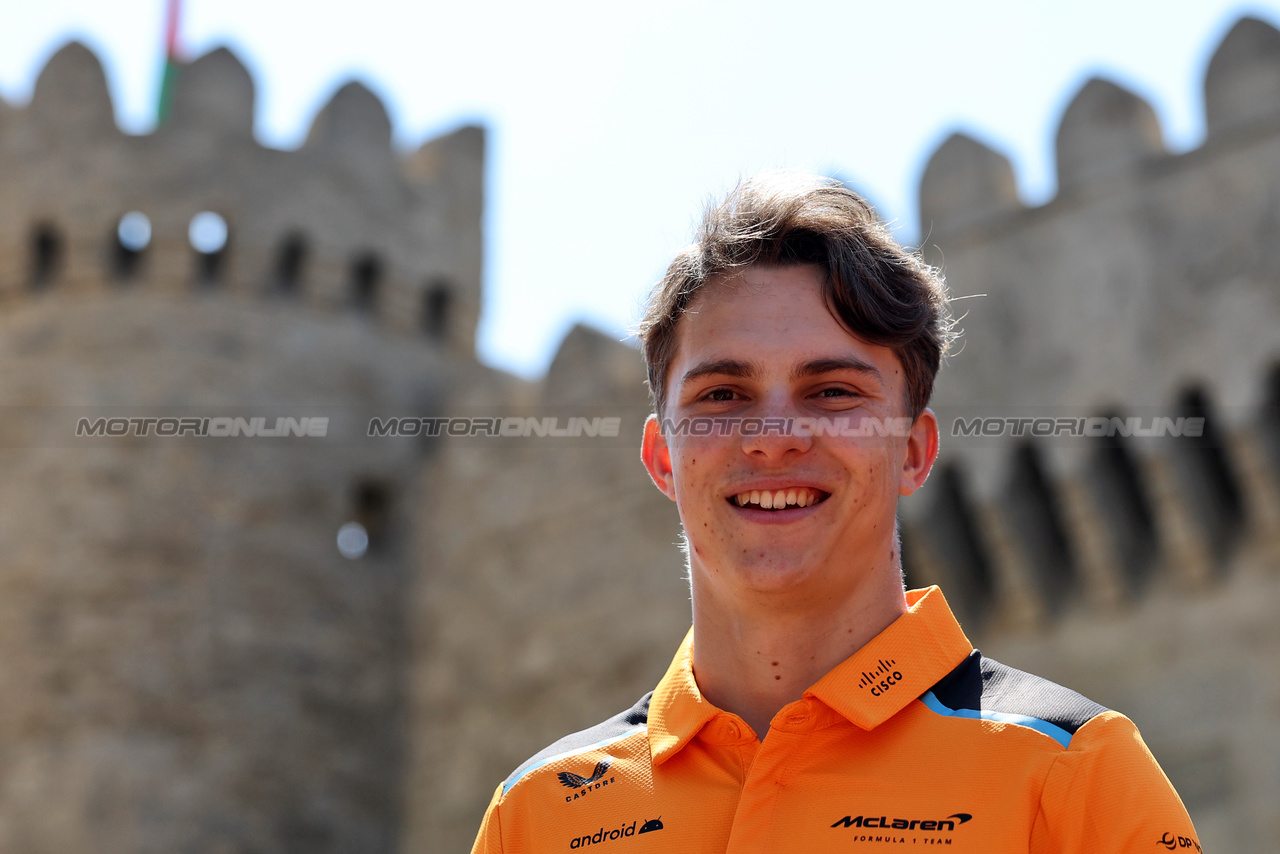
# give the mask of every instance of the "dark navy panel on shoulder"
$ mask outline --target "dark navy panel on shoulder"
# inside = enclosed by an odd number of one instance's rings
[[[536,754],[517,768],[503,783],[504,794],[521,778],[535,769],[558,759],[598,748],[631,735],[646,728],[649,704],[653,692],[648,692],[633,707],[596,725],[560,739]]]
[[[951,711],[969,710],[974,712],[1023,717],[1040,721],[1071,735],[1091,719],[1108,709],[1071,690],[1045,679],[1004,665],[974,650],[963,662],[934,686],[929,693],[942,706]]]

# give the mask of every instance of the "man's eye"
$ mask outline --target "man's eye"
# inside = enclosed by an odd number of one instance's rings
[[[709,401],[723,402],[728,401],[732,401],[736,395],[731,389],[723,388],[718,388],[712,390],[706,394],[705,399]]]
[[[831,399],[849,398],[856,397],[856,393],[848,389],[836,387],[821,389],[818,395],[819,397]]]

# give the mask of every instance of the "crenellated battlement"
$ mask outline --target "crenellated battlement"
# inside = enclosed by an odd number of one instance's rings
[[[1056,135],[1058,195],[1036,212],[1038,217],[1051,216],[1060,208],[1070,208],[1083,195],[1129,192],[1131,183],[1150,181],[1185,168],[1196,169],[1205,157],[1241,145],[1280,126],[1280,32],[1263,21],[1245,17],[1232,28],[1214,53],[1203,81],[1207,138],[1202,149],[1175,155],[1165,149],[1162,130],[1153,107],[1138,95],[1113,82],[1100,78],[1089,79],[1073,97],[1062,117]],[[960,237],[978,226],[1018,229],[1023,207],[1007,157],[973,139],[958,133],[945,141],[930,157],[919,188],[921,235]],[[1023,223],[1039,221],[1022,216]]]
[[[534,411],[619,416],[618,440],[564,444],[391,437],[365,442],[222,438],[84,444],[0,418],[1,513],[0,688],[11,701],[1,720],[0,850],[222,850],[411,852],[466,849],[496,781],[546,742],[624,708],[655,683],[687,628],[689,600],[675,506],[651,485],[635,454],[647,407],[638,352],[582,326],[568,333],[541,384],[486,369],[470,357],[480,302],[484,130],[469,126],[399,155],[384,105],[357,82],[338,89],[296,151],[269,150],[254,140],[254,80],[231,50],[214,50],[182,69],[169,122],[147,136],[120,133],[100,62],[78,43],[50,59],[26,108],[0,103],[0,400],[12,413],[141,410],[179,417],[198,407],[225,416],[456,416]],[[1038,208],[1023,204],[1009,157],[966,134],[951,135],[930,158],[919,188],[924,252],[958,294],[964,345],[940,373],[933,404],[942,424],[942,456],[925,488],[900,505],[903,565],[912,582],[940,581],[986,653],[1059,680],[1135,717],[1213,848],[1256,851],[1274,814],[1280,512],[1280,31],[1246,18],[1223,39],[1204,78],[1208,139],[1194,152],[1168,153],[1152,106],[1114,82],[1091,80],[1074,97],[1057,128],[1058,195]],[[1133,435],[1129,422],[1204,416],[1211,429],[1194,441]],[[1044,435],[1037,422],[1091,418],[1127,425],[1113,439]],[[367,553],[353,558],[334,539],[352,521],[365,528]]]
[[[1248,17],[1235,25],[1216,50],[1204,82],[1209,134],[1201,148],[1181,154],[1168,153],[1154,109],[1137,95],[1105,79],[1090,79],[1071,100],[1057,130],[1058,194],[1042,207],[1028,208],[1021,203],[1007,157],[968,136],[953,135],[931,156],[919,187],[925,257],[943,267],[954,295],[983,295],[963,304],[966,333],[962,353],[943,372],[934,401],[942,409],[962,412],[975,402],[1008,412],[1027,405],[1072,415],[1155,408],[1170,412],[1189,388],[1208,388],[1225,422],[1236,428],[1251,423],[1272,395],[1269,377],[1280,355],[1280,297],[1273,284],[1280,275],[1280,259],[1273,250],[1280,171],[1280,31]],[[974,452],[979,493],[989,497],[999,490],[1006,468]],[[1070,474],[1079,463],[1068,453],[1053,463],[1061,474]],[[954,451],[963,458],[969,452],[962,442]]]
[[[421,335],[463,356],[472,353],[480,302],[484,133],[470,126],[427,143],[405,158],[392,149],[390,120],[379,98],[357,82],[342,87],[316,116],[304,145],[297,152],[266,149],[253,138],[255,95],[252,77],[231,51],[220,47],[182,68],[169,120],[151,135],[131,136],[119,132],[100,61],[84,46],[73,42],[55,53],[41,73],[28,107],[0,106],[0,157],[8,165],[0,180],[0,291],[7,303],[42,291],[138,288],[195,293],[218,289],[247,296],[288,298],[313,309],[369,314],[390,330]],[[225,226],[225,239],[197,247],[191,242],[191,220],[201,212],[215,213]],[[144,215],[151,229],[142,245],[125,245],[118,230],[122,216],[133,211]]]
[[[939,375],[932,405],[941,419],[944,451],[929,486],[901,505],[906,553],[923,579],[948,581],[962,610],[997,614],[993,626],[1043,625],[1075,597],[1099,613],[1145,598],[1153,585],[1198,591],[1252,559],[1274,566],[1280,542],[1280,288],[1280,254],[1273,248],[1280,221],[1280,31],[1247,17],[1236,24],[1217,48],[1204,79],[1207,138],[1195,151],[1170,154],[1152,105],[1114,82],[1092,78],[1072,97],[1056,132],[1058,194],[1036,209],[1022,204],[1008,157],[969,137],[953,134],[930,158],[919,188],[923,253],[944,270],[953,295],[975,297],[959,303],[963,342]],[[1182,435],[1175,425],[1203,418],[1204,433]],[[1085,421],[1096,431],[1113,422],[1124,429],[1084,434]]]

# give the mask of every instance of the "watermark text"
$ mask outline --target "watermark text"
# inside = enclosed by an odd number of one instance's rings
[[[1156,416],[1145,418],[1134,416],[1125,418],[1096,416],[1092,417],[989,417],[957,418],[952,422],[951,436],[958,437],[1032,436],[1037,437],[1125,437],[1150,438],[1154,437],[1195,438],[1203,437],[1205,418]]]
[[[95,419],[79,418],[76,427],[76,437],[145,437],[149,436],[172,437],[325,437],[328,431],[329,417],[283,417],[273,419],[269,425],[266,417],[221,417],[100,417]]]

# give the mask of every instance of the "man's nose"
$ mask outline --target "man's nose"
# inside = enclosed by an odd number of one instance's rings
[[[777,398],[764,400],[761,406],[755,407],[748,417],[743,418],[739,426],[743,451],[750,455],[757,455],[770,460],[779,460],[788,453],[794,451],[802,453],[811,447],[812,441],[807,432],[797,428],[797,421],[804,416],[788,399]]]

